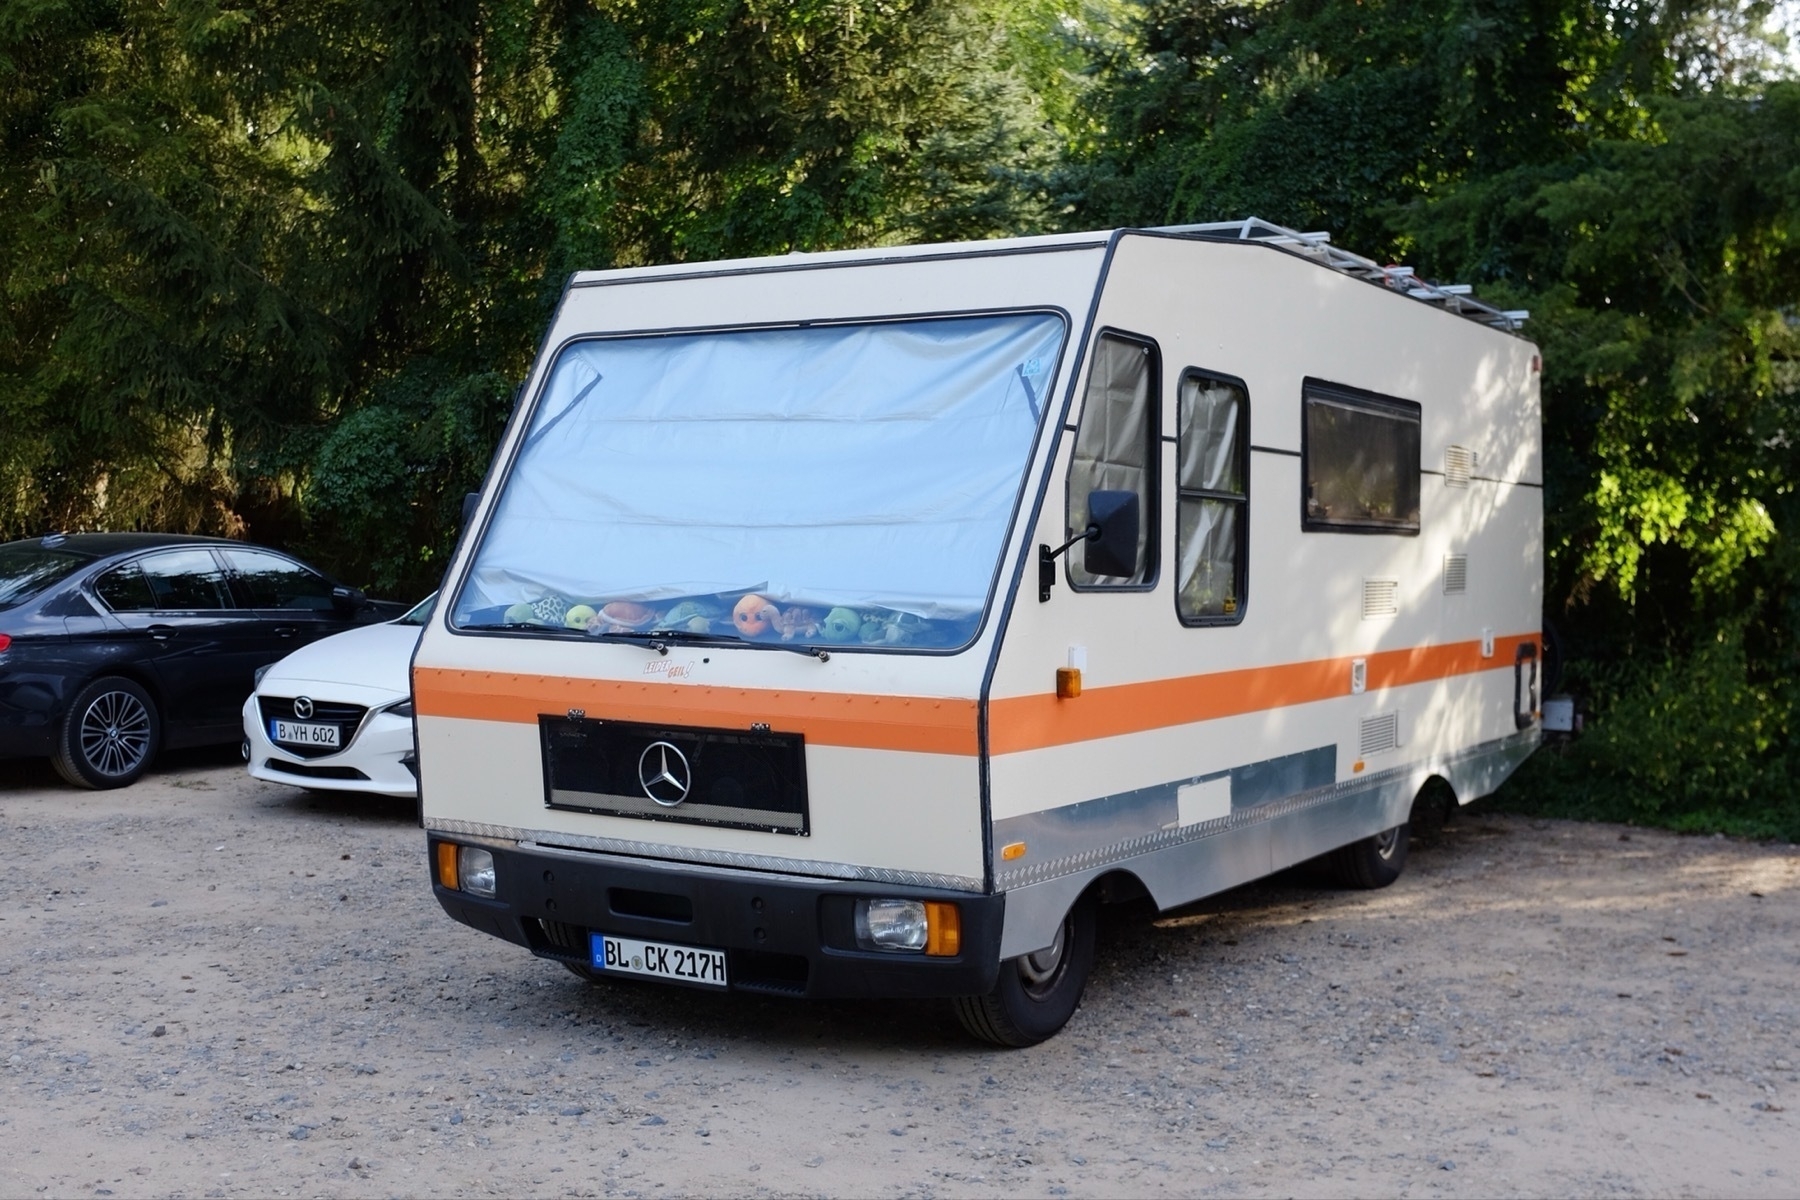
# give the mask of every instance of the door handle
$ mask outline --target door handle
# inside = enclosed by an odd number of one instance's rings
[[[296,626],[286,625],[276,627],[273,633],[282,638],[290,638],[295,636],[297,632]]]
[[[165,624],[153,624],[148,627],[149,634],[154,640],[167,641],[176,635],[176,628]]]

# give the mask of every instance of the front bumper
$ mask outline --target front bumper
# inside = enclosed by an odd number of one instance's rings
[[[416,797],[418,788],[412,719],[377,710],[369,712],[348,745],[335,754],[308,759],[288,752],[272,742],[259,710],[257,693],[250,695],[242,710],[244,736],[250,748],[249,773],[257,779],[312,789],[357,792],[404,798]]]
[[[490,900],[447,888],[433,878],[434,893],[447,914],[468,926],[523,946],[539,957],[590,966],[589,932],[602,932],[666,943],[725,950],[730,990],[816,998],[911,998],[980,995],[991,990],[997,977],[1004,896],[739,871],[432,834],[428,862],[436,863],[438,842],[479,845],[494,855],[497,895]],[[852,924],[855,900],[878,897],[952,901],[961,909],[960,953],[944,958],[857,948]]]

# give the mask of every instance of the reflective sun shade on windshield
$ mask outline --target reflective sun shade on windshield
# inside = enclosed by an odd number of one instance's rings
[[[987,599],[1065,330],[1059,315],[1026,314],[577,342],[559,354],[452,615],[456,626],[545,625],[604,633],[647,631],[816,644],[951,648],[971,640]]]

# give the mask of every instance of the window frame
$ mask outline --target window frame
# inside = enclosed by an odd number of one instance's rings
[[[197,615],[242,612],[247,612],[239,602],[229,567],[210,545],[175,545],[156,547],[110,565],[95,574],[91,586],[95,598],[108,614],[132,614],[155,613]],[[162,607],[154,587],[149,581],[146,566],[160,557],[166,557],[180,553],[203,553],[211,558],[218,572],[223,605],[209,608],[178,608]],[[101,597],[98,588],[100,579],[107,575],[128,568],[135,570],[155,604],[147,609],[115,609]]]
[[[338,607],[332,600],[337,586],[335,581],[309,565],[280,552],[263,547],[246,544],[216,549],[214,556],[224,564],[231,598],[235,607],[245,611],[288,614],[317,613],[331,613]],[[233,551],[264,555],[288,563],[298,571],[321,581],[325,586],[328,602],[323,608],[258,605],[252,602],[251,585],[245,573],[239,570],[231,556]]]
[[[1064,473],[1064,530],[1069,528],[1075,455],[1079,442],[1098,347],[1102,339],[1111,338],[1145,348],[1150,358],[1149,398],[1146,437],[1145,494],[1142,518],[1148,569],[1142,582],[1113,584],[1077,582],[1072,571],[1073,555],[1080,553],[1083,543],[1077,541],[1061,556],[1064,585],[1074,592],[1126,593],[1154,591],[1160,584],[1162,557],[1160,553],[1160,516],[1162,435],[1162,357],[1160,345],[1154,337],[1105,325],[1096,330],[1086,355],[1087,374],[1080,392],[1080,409],[1069,429],[1070,462]]]
[[[1184,627],[1195,628],[1234,626],[1243,623],[1249,604],[1249,574],[1251,482],[1251,434],[1252,401],[1247,382],[1238,376],[1189,365],[1179,375],[1175,396],[1175,434],[1172,440],[1175,448],[1175,557],[1177,577],[1173,590],[1173,602],[1178,619]],[[1238,503],[1236,584],[1238,604],[1234,614],[1188,616],[1182,612],[1180,568],[1180,505],[1184,498],[1217,500]],[[1242,411],[1238,429],[1237,450],[1239,472],[1243,490],[1241,495],[1185,488],[1181,484],[1181,392],[1190,378],[1225,384],[1236,388],[1241,396]]]
[[[920,322],[1046,314],[1062,321],[1062,335],[1042,402],[1037,429],[1023,459],[1019,482],[975,630],[967,643],[953,648],[843,644],[832,651],[942,658],[967,653],[982,643],[1018,589],[1016,575],[1010,592],[1005,590],[1010,566],[1008,547],[1021,519],[1037,519],[1047,483],[1035,466],[1048,438],[1053,455],[1064,430],[1073,384],[1058,385],[1065,365],[1083,362],[1079,354],[1081,327],[1062,305],[1045,303],[962,309],[880,312],[861,315],[671,327],[651,327],[570,333],[553,347],[545,340],[519,388],[482,489],[483,498],[492,497],[480,519],[459,535],[439,598],[451,601],[442,608],[444,629],[453,636],[480,638],[530,638],[527,632],[464,627],[457,618],[500,503],[513,479],[561,355],[575,344],[694,334]],[[751,641],[727,641],[730,647],[780,651],[780,646]],[[1067,387],[1060,409],[1054,395],[1057,385]],[[1002,257],[1005,251],[976,257]],[[572,286],[601,287],[604,282]]]
[[[1301,466],[1298,498],[1302,531],[1360,535],[1417,537],[1421,534],[1423,519],[1423,425],[1421,404],[1361,388],[1306,376],[1302,381],[1300,422]],[[1383,523],[1374,519],[1350,520],[1314,517],[1308,512],[1307,491],[1311,476],[1312,451],[1308,405],[1316,398],[1382,416],[1411,418],[1418,433],[1418,452],[1411,466],[1417,481],[1417,494],[1422,505],[1418,519],[1411,523],[1394,522]]]

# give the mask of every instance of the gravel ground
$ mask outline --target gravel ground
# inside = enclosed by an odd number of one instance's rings
[[[0,885],[0,1195],[468,1195],[1657,1195],[1800,1195],[1795,1063],[1800,1062],[1800,850],[1467,812],[1437,841],[1416,844],[1406,877],[1382,893],[1332,892],[1290,875],[1170,916],[1113,913],[1083,1008],[1050,1044],[1013,1053],[972,1045],[938,1005],[790,1003],[629,984],[598,987],[448,920],[432,900],[412,804],[311,794],[257,782],[220,757],[184,755],[125,792],[76,793],[37,764],[0,763],[0,824],[13,864]]]

